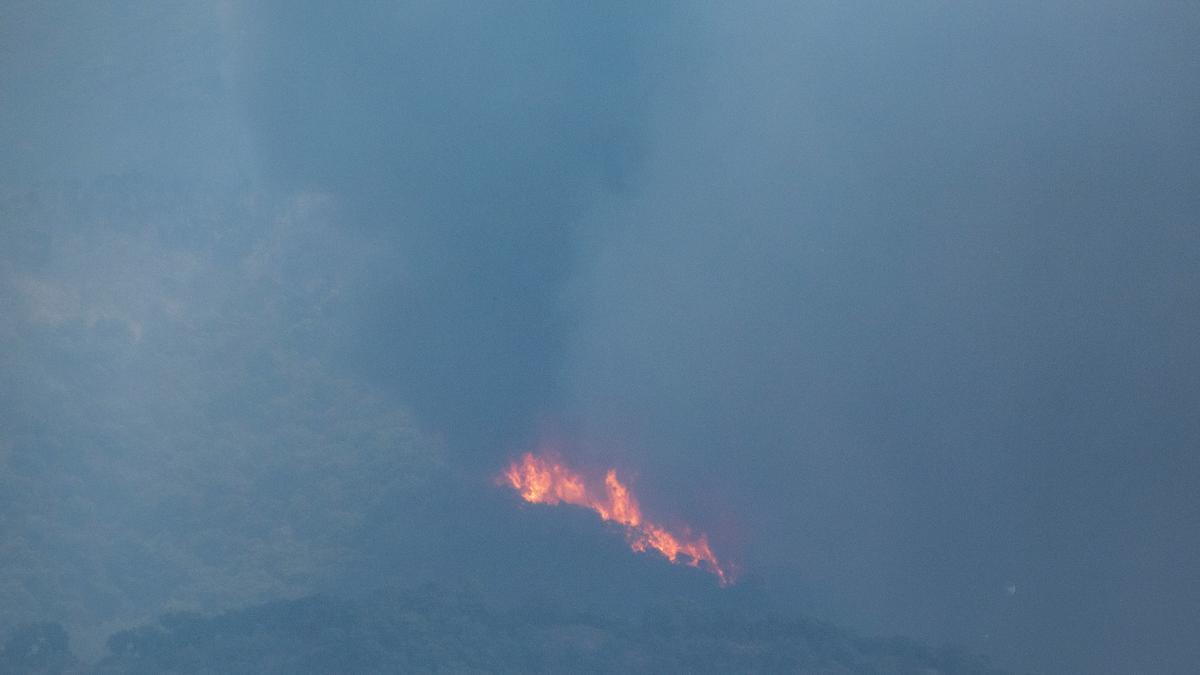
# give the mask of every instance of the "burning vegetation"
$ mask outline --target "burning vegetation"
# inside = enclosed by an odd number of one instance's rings
[[[681,563],[714,573],[722,587],[732,582],[732,572],[728,565],[720,563],[712,551],[706,535],[693,535],[686,530],[674,532],[645,518],[636,499],[627,486],[618,479],[615,470],[608,470],[602,483],[588,480],[559,461],[527,452],[518,460],[513,461],[498,480],[512,487],[526,502],[554,505],[564,503],[591,509],[604,520],[623,526],[630,547],[639,553],[653,548],[673,563]]]

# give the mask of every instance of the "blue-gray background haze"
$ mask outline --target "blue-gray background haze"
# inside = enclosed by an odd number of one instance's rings
[[[1200,660],[1200,414],[1200,4],[1156,2],[572,3],[9,2],[0,6],[0,612],[0,630],[30,619],[61,620],[87,655],[113,630],[169,609],[217,609],[347,586],[351,576],[418,582],[473,569],[471,559],[520,560],[523,515],[491,480],[513,454],[549,441],[583,467],[615,466],[632,477],[646,509],[708,532],[718,553],[738,561],[746,577],[803,610],[872,633],[901,633],[989,654],[998,665],[1037,672],[1191,672]],[[588,568],[601,589],[629,571]]]

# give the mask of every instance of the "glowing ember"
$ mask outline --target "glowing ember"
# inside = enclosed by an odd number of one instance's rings
[[[512,486],[526,502],[555,505],[563,503],[586,507],[596,512],[604,520],[618,523],[624,527],[629,544],[634,551],[656,550],[674,563],[681,562],[690,566],[706,569],[716,575],[722,586],[731,582],[729,568],[720,564],[713,553],[705,535],[692,536],[687,532],[676,534],[659,525],[644,519],[637,501],[626,486],[618,479],[613,469],[606,473],[602,490],[590,485],[578,474],[556,461],[526,453],[519,460],[511,463],[499,480]]]

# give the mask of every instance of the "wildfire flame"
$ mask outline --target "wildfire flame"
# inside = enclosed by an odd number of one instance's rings
[[[712,551],[706,535],[694,536],[687,532],[675,533],[644,518],[637,500],[626,485],[618,479],[615,470],[606,471],[602,490],[584,480],[582,476],[559,462],[527,452],[518,460],[512,462],[498,480],[514,488],[526,502],[554,505],[565,503],[591,509],[603,519],[623,526],[630,548],[639,553],[653,548],[673,563],[681,563],[704,569],[716,575],[721,586],[731,583],[731,570],[720,563]]]

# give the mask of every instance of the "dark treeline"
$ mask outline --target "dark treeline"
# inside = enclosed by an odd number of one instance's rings
[[[936,650],[907,639],[864,638],[828,623],[747,608],[683,598],[651,603],[631,618],[577,611],[541,603],[506,606],[485,603],[476,593],[427,585],[416,589],[379,592],[354,600],[320,596],[274,602],[208,616],[192,613],[166,614],[156,622],[117,632],[107,640],[107,654],[93,664],[83,663],[71,653],[66,632],[55,623],[26,624],[11,632],[0,655],[0,671],[15,673],[322,673],[345,672],[742,672],[859,673],[998,673],[982,659],[951,649]]]

